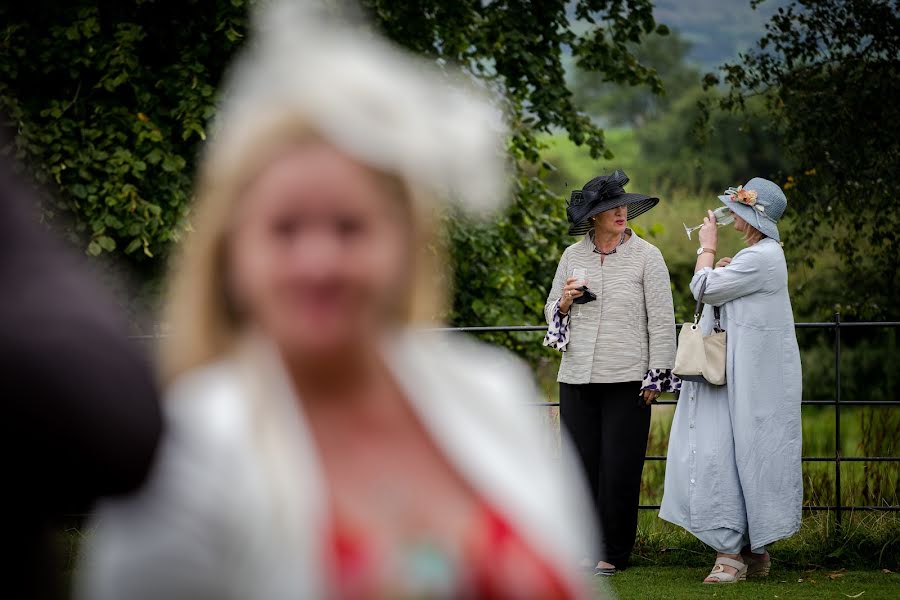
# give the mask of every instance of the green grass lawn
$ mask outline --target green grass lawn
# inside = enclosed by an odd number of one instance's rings
[[[611,578],[609,584],[620,600],[669,600],[703,598],[730,599],[811,599],[815,600],[857,598],[861,600],[900,599],[900,577],[897,573],[880,571],[782,570],[773,565],[772,575],[766,580],[750,580],[731,585],[705,585],[700,583],[709,571],[709,567],[634,567]],[[604,597],[603,584],[597,582],[598,597]]]

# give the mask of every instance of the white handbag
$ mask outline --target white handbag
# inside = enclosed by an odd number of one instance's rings
[[[713,385],[724,385],[726,381],[726,333],[720,326],[720,307],[714,307],[714,330],[709,336],[703,336],[699,323],[703,308],[703,298],[706,287],[706,280],[704,280],[698,298],[693,322],[683,324],[678,340],[678,345],[673,373],[683,380],[692,381],[703,381]]]

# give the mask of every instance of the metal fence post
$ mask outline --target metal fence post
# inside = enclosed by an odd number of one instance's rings
[[[835,418],[835,507],[836,527],[840,528],[842,520],[841,466],[842,449],[841,442],[841,412],[840,408],[841,392],[841,319],[839,309],[834,312],[834,320],[835,334],[834,338],[835,374],[834,406]]]

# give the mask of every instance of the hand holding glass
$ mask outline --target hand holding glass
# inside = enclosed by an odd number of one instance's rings
[[[587,276],[585,268],[574,268],[572,275],[577,281],[576,282],[579,287],[587,285]]]
[[[574,268],[571,276],[577,280],[574,283],[582,294],[579,296],[573,299],[573,304],[579,305],[591,302],[597,299],[597,296],[587,288],[587,273],[585,268]],[[580,315],[580,307],[576,313],[576,317]]]
[[[734,213],[725,205],[714,210],[713,213],[716,219],[716,223],[718,226],[722,226],[730,224],[734,221]],[[692,232],[701,228],[703,224],[692,227],[690,227],[683,223],[687,235],[689,239],[692,239]]]

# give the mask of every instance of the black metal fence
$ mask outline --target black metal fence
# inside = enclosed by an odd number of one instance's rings
[[[861,506],[843,504],[841,488],[841,464],[845,462],[900,462],[900,456],[843,456],[841,448],[841,407],[866,406],[893,407],[900,406],[900,400],[861,400],[845,401],[841,399],[841,330],[850,328],[854,329],[865,328],[872,329],[900,327],[899,321],[870,322],[842,322],[839,313],[835,313],[833,322],[816,322],[796,323],[796,329],[833,330],[834,366],[835,376],[833,398],[829,400],[803,400],[801,405],[832,406],[834,410],[835,455],[831,456],[805,456],[801,459],[805,462],[834,462],[834,474],[835,484],[833,505],[805,505],[803,509],[811,511],[834,511],[836,522],[841,523],[843,510],[886,511],[900,511],[900,506],[892,505]],[[470,327],[447,328],[443,330],[470,333],[501,333],[542,332],[546,331],[546,326],[538,325],[520,326]],[[558,406],[558,401],[557,402],[531,403],[532,406],[547,407]],[[666,456],[647,456],[645,460],[658,461],[666,461]],[[678,401],[657,401],[657,405],[673,405]],[[641,505],[640,509],[658,509],[660,505]]]
[[[834,511],[836,522],[841,523],[843,510],[881,511],[900,512],[900,505],[846,505],[842,502],[841,479],[841,464],[845,462],[889,462],[900,463],[900,456],[842,456],[841,441],[841,408],[865,406],[892,407],[900,406],[900,400],[841,400],[841,330],[846,329],[883,329],[900,327],[900,321],[858,322],[843,322],[837,311],[832,322],[807,322],[794,324],[797,329],[833,330],[834,381],[833,398],[829,400],[804,400],[800,403],[805,406],[830,406],[834,408],[834,418],[835,452],[833,456],[802,456],[803,462],[834,462],[834,503],[830,505],[805,505],[803,510],[814,511]],[[546,332],[546,325],[523,325],[521,326],[485,326],[440,328],[436,331],[458,332],[474,334],[501,333]],[[162,336],[156,335],[131,336],[134,340],[145,341],[155,340]],[[536,402],[529,405],[539,407],[550,407],[559,406],[559,402]],[[656,461],[666,461],[666,456],[648,455],[645,460]],[[675,405],[678,401],[660,400],[655,405]],[[660,505],[639,505],[641,509],[658,509]]]

